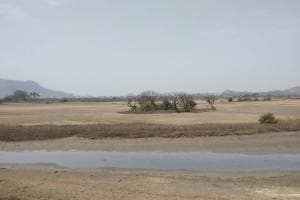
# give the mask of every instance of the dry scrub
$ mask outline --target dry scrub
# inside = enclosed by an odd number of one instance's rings
[[[47,125],[25,126],[16,126],[0,125],[0,141],[15,141],[40,140],[62,138],[70,137],[74,136],[92,139],[111,138],[136,138],[159,137],[168,137],[172,138],[181,137],[217,136],[234,135],[248,135],[271,132],[298,131],[300,130],[300,120],[289,120],[285,121],[281,121],[276,124],[243,123],[235,124],[209,124],[187,125],[167,125],[135,123],[127,124],[105,124],[83,125]]]

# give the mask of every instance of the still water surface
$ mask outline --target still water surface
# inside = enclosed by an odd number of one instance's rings
[[[0,164],[6,163],[25,164],[45,163],[54,164],[70,168],[91,168],[112,167],[119,168],[142,169],[175,170],[186,170],[209,171],[243,171],[266,170],[300,170],[300,154],[277,154],[255,155],[221,153],[199,152],[120,152],[98,151],[48,151],[43,150],[39,151],[24,151],[20,152],[0,151]]]

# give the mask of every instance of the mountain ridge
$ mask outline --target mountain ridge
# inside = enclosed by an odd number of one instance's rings
[[[39,93],[39,95],[43,98],[58,98],[71,97],[74,95],[73,94],[60,91],[52,90],[42,86],[38,83],[30,80],[26,81],[15,80],[3,79],[0,78],[0,98],[4,98],[4,97],[12,94],[17,90],[22,90],[28,92],[26,93],[34,92]]]
[[[242,91],[226,90],[223,92],[222,92],[220,96],[225,97],[233,97],[250,96],[256,95],[259,96],[300,96],[300,86],[295,86],[297,87],[294,87],[282,90],[277,90],[262,92],[256,92]]]

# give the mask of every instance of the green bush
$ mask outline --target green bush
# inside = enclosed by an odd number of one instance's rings
[[[228,102],[233,102],[233,98],[231,96],[229,99],[228,97]]]
[[[268,113],[263,115],[259,118],[259,122],[262,124],[274,124],[278,123],[278,119],[276,119],[273,113]]]

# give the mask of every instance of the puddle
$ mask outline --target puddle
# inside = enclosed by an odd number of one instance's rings
[[[0,151],[0,163],[5,164],[27,164],[44,163],[55,164],[70,168],[91,168],[112,167],[119,168],[142,169],[175,170],[186,170],[209,171],[244,171],[267,170],[300,170],[300,155],[294,154],[277,154],[255,155],[221,153],[199,152],[120,152],[98,151],[43,151],[28,151],[18,152]]]

